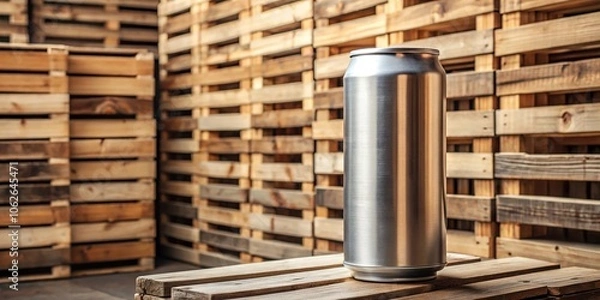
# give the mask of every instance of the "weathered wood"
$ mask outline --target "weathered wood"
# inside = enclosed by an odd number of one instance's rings
[[[156,234],[155,221],[152,219],[142,219],[135,221],[110,222],[104,223],[78,224],[71,224],[72,243],[106,242],[111,241],[125,240],[145,238],[154,238]]]
[[[479,110],[477,111],[455,111],[447,112],[446,116],[447,118],[446,134],[448,138],[461,137],[494,137],[494,110]]]
[[[105,76],[109,75],[116,76],[153,76],[153,70],[154,66],[153,57],[150,53],[146,53],[142,51],[134,55],[128,56],[92,55],[82,55],[82,53],[77,53],[77,49],[73,49],[68,57],[68,75],[76,74],[83,75]]]
[[[200,196],[203,198],[220,201],[233,202],[238,203],[247,202],[248,198],[248,190],[246,189],[235,186],[222,184],[211,184],[207,185],[200,185]]]
[[[154,218],[154,203],[146,200],[145,202],[133,203],[90,204],[76,205],[71,205],[71,223],[110,222],[130,220],[135,220],[145,218]]]
[[[495,34],[495,55],[502,56],[513,54],[524,53],[539,50],[549,50],[568,47],[570,48],[600,41],[600,35],[597,34],[600,25],[597,21],[600,16],[600,12],[596,12],[576,16],[524,25],[514,28],[509,28],[497,30]]]
[[[161,236],[173,237],[183,241],[194,242],[200,242],[200,229],[189,226],[173,223],[166,221],[162,221],[160,225],[160,232]]]
[[[344,204],[343,193],[343,187],[317,187],[316,190],[315,200],[317,206],[323,206],[328,208],[337,209],[343,209]]]
[[[329,218],[315,217],[314,222],[314,236],[318,238],[326,239],[330,240],[343,242],[344,224],[343,219],[335,219]]]
[[[198,216],[197,208],[192,206],[191,204],[180,203],[176,202],[160,202],[160,210],[163,214],[171,216],[175,216],[190,219],[194,219]]]
[[[447,250],[452,252],[465,253],[482,257],[488,257],[490,252],[490,247],[493,247],[494,243],[493,242],[495,238],[490,236],[476,236],[473,232],[457,230],[447,230]]]
[[[19,268],[24,269],[50,267],[60,265],[66,265],[70,263],[70,248],[59,248],[55,249],[51,248],[39,248],[37,249],[19,249],[18,256]],[[10,256],[8,251],[0,251],[0,265],[5,266],[10,266],[13,258]]]
[[[496,210],[495,199],[487,197],[463,195],[447,195],[446,198],[447,217],[453,219],[467,220],[487,222],[495,221],[495,212]]]
[[[69,123],[67,120],[55,119],[3,119],[0,123],[0,140],[9,139],[42,139],[66,137],[69,136]]]
[[[202,130],[217,131],[231,131],[242,130],[251,128],[251,115],[237,114],[221,114],[219,115],[212,115],[205,117],[199,118],[198,123],[198,128]]]
[[[63,113],[69,113],[69,95],[65,94],[50,94],[46,95],[32,94],[2,94],[2,101],[0,101],[0,113],[14,115],[23,114],[40,114]],[[0,62],[2,55],[0,51]]]
[[[53,186],[49,184],[18,184],[19,203],[23,204],[49,202],[53,200],[65,200],[69,199],[69,186]],[[0,205],[5,205],[9,203],[10,192],[11,188],[6,184],[0,187]]]
[[[151,178],[155,178],[156,174],[156,164],[152,161],[123,160],[121,161],[74,161],[70,163],[71,172],[70,173],[72,180],[109,180]]]
[[[112,183],[72,183],[70,186],[70,199],[72,203],[88,202],[119,201],[144,200],[152,200],[155,196],[155,184],[152,182],[116,182]]]
[[[47,226],[43,227],[39,227],[19,228],[19,249],[24,248],[42,247],[58,245],[68,245],[71,241],[71,229],[67,226]],[[0,249],[7,249],[11,247],[11,236],[8,235],[13,231],[10,229],[2,229],[0,232]]]
[[[523,224],[540,225],[565,228],[570,228],[596,231],[600,231],[600,201],[592,200],[539,196],[507,195],[499,195],[497,201],[497,218],[498,222],[516,223]]]
[[[313,114],[312,110],[305,110],[296,109],[292,110],[287,110],[267,111],[261,114],[252,116],[251,126],[257,128],[282,128],[295,127],[310,126],[313,120]]]
[[[277,136],[272,138],[264,137],[259,140],[252,140],[251,145],[251,151],[266,154],[289,154],[306,153],[310,153],[314,152],[314,144],[313,140],[308,138],[298,137]]]
[[[600,105],[595,103],[588,104],[565,105],[534,107],[515,110],[496,110],[496,133],[500,135],[519,134],[563,134],[586,133],[596,132],[600,131]]]
[[[250,248],[250,242],[248,238],[240,236],[241,235],[226,232],[213,230],[202,230],[200,234],[200,242],[216,247],[233,251],[248,252]]]
[[[224,161],[208,161],[199,163],[198,169],[198,173],[208,177],[227,178],[248,178],[250,174],[250,168],[249,164],[243,163],[232,162]]]
[[[300,218],[276,215],[252,213],[248,215],[248,226],[252,229],[270,233],[301,237],[312,237],[313,226],[312,221]]]
[[[574,1],[570,0],[515,0],[513,1],[501,1],[500,12],[504,14],[506,13],[523,11],[522,12],[535,10],[536,11],[553,11],[577,8],[588,7],[593,4],[597,4],[597,1],[593,0],[578,0]]]
[[[494,30],[483,30],[462,32],[427,38],[411,41],[401,43],[397,46],[418,47],[432,47],[440,50],[439,60],[446,60],[493,53],[494,45]],[[493,72],[485,72],[486,80],[492,79],[488,83],[493,85]],[[448,95],[454,95],[453,89],[456,89],[452,85],[448,84]],[[482,86],[478,89],[493,89],[493,87]],[[458,74],[452,74],[448,78],[449,82],[451,77]]]
[[[18,224],[22,226],[25,225],[51,225],[60,223],[65,224],[69,223],[69,207],[66,205],[22,205],[18,207]],[[5,227],[12,224],[12,220],[10,215],[7,213],[0,216],[0,225]],[[1,208],[8,212],[8,207],[3,207]]]
[[[498,257],[520,256],[541,259],[552,262],[560,263],[563,267],[570,266],[582,266],[594,268],[600,268],[600,247],[596,244],[590,244],[545,240],[523,240],[500,237],[497,240],[497,253]]]
[[[152,137],[156,135],[156,121],[152,120],[133,120],[124,119],[120,120],[71,120],[70,125],[70,138],[107,138],[130,137]]]
[[[305,165],[294,163],[263,163],[259,165],[252,165],[251,170],[250,177],[254,180],[283,181],[281,182],[312,182],[314,179],[313,168],[309,165]]]
[[[99,262],[107,262],[125,260],[136,259],[144,257],[155,257],[154,242],[123,242],[121,243],[109,243],[85,245],[76,245],[71,248],[71,263],[75,264]]]
[[[201,149],[205,149],[206,151],[211,153],[228,154],[233,154],[246,153],[250,152],[251,142],[247,140],[242,140],[238,138],[220,138],[222,139],[214,140],[202,141],[200,144]],[[194,143],[198,144],[198,141],[194,141]],[[195,152],[194,150],[189,152]]]
[[[562,155],[558,154],[546,155],[533,155],[522,153],[497,153],[495,156],[495,174],[496,178],[513,179],[557,180],[590,181],[595,181],[600,180],[600,156],[591,154],[570,154]]]
[[[302,209],[314,209],[314,202],[312,193],[308,193],[301,191],[277,189],[250,189],[249,202],[252,203],[260,204],[272,207],[276,207],[301,210]]]
[[[90,96],[147,96],[149,97],[154,96],[154,78],[147,76],[148,77],[130,78],[125,77],[75,76],[69,76],[68,85],[69,89],[69,93],[73,96],[85,95]],[[105,88],[110,85],[110,89]]]
[[[0,159],[6,160],[29,159],[63,158],[69,158],[69,142],[32,141],[9,141],[7,142],[0,142]]]
[[[156,150],[156,140],[152,139],[110,139],[96,139],[74,140],[70,141],[70,154],[71,158],[119,158],[142,157],[154,157]]]
[[[123,97],[102,97],[98,98],[74,99],[70,101],[70,114],[75,115],[133,115],[137,114],[148,115],[152,115],[153,111],[153,105],[152,101],[139,100]]]
[[[56,163],[56,164],[45,162],[22,162],[18,164],[18,178],[19,182],[26,181],[42,181],[60,179],[69,179],[69,163]],[[9,178],[11,178],[8,172],[0,172],[0,182],[8,182]]]
[[[243,212],[238,210],[232,209],[223,208],[215,207],[203,207],[198,209],[198,212],[196,218],[203,221],[211,223],[216,224],[232,227],[243,227],[247,226],[248,220],[249,217]]]
[[[514,70],[502,70],[497,72],[497,94],[502,96],[506,95],[557,92],[578,92],[596,90],[600,84],[600,59],[589,59],[572,62],[565,62],[536,66],[524,67]]]

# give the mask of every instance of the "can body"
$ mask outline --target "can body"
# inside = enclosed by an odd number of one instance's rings
[[[353,271],[353,276],[360,280],[384,282],[409,281],[433,279],[446,263],[445,179],[445,152],[446,148],[445,115],[446,108],[445,89],[445,73],[438,60],[437,49],[387,48],[355,50],[351,54],[351,61],[344,77],[344,265]]]

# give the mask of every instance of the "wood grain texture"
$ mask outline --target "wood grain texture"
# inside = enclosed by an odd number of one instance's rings
[[[69,163],[60,163],[36,162],[22,162],[18,164],[18,178],[19,182],[38,181],[46,181],[58,179],[69,179]],[[8,182],[9,178],[9,172],[2,172],[0,175],[0,181],[4,182]]]
[[[71,120],[70,125],[70,138],[107,138],[130,137],[154,137],[156,134],[156,120],[135,120],[124,119],[120,120]]]
[[[8,141],[6,142],[0,142],[0,159],[9,160],[21,159],[23,160],[30,159],[65,158],[69,157],[69,142],[32,141]]]
[[[478,196],[462,195],[446,195],[447,217],[453,219],[467,220],[489,222],[496,220],[495,215],[496,207],[494,198]]]
[[[550,135],[600,132],[600,104],[591,103],[589,104],[562,105],[525,108],[514,110],[496,110],[496,133],[500,135],[521,134],[545,134]]]
[[[74,140],[70,140],[70,154],[71,158],[121,158],[144,157],[152,158],[155,157],[156,147],[156,140],[152,139],[96,139]]]
[[[145,202],[129,203],[89,204],[75,205],[71,205],[71,223],[111,222],[119,221],[136,220],[144,218],[149,219],[154,219],[154,203],[150,201],[143,201]]]
[[[53,200],[65,200],[69,199],[69,186],[53,186],[49,184],[22,184],[20,183],[18,187],[19,189],[19,203],[24,204],[28,204],[49,202]],[[6,205],[9,203],[10,187],[5,185],[0,188],[0,205]]]
[[[313,195],[314,194],[300,191],[279,189],[250,189],[249,202],[252,203],[260,204],[271,207],[276,207],[300,210],[303,209],[314,209],[314,202]]]
[[[107,262],[136,259],[146,257],[155,257],[154,242],[123,242],[121,243],[107,243],[99,244],[81,245],[73,246],[71,249],[71,263],[75,264],[101,262]]]
[[[595,181],[600,180],[600,156],[592,154],[541,155],[537,155],[521,153],[497,153],[495,156],[495,174],[496,178],[511,179],[557,180],[588,181]]]
[[[537,239],[533,240],[523,240],[500,237],[497,240],[497,257],[504,257],[519,256],[540,259],[551,262],[560,263],[563,267],[572,266],[581,266],[595,268],[600,268],[600,247],[596,244],[589,244],[568,242]]]
[[[19,267],[21,269],[39,268],[50,267],[60,265],[66,265],[70,263],[70,248],[59,248],[55,249],[49,248],[39,248],[37,249],[19,249],[18,255]],[[9,251],[0,251],[0,266],[10,266],[12,258],[9,255]]]
[[[88,203],[109,201],[113,202],[120,201],[143,200],[153,200],[155,197],[155,186],[154,182],[114,182],[110,183],[72,183],[70,186],[70,199],[72,203]]]
[[[23,248],[44,247],[58,245],[68,245],[71,241],[71,229],[67,226],[46,226],[44,227],[32,227],[19,229],[19,249]],[[2,229],[0,232],[0,249],[7,249],[11,247],[11,238],[8,233],[12,233],[11,229]]]
[[[310,165],[306,165],[295,163],[264,163],[260,164],[253,164],[251,167],[251,172],[250,176],[252,180],[260,180],[284,182],[312,182],[314,179],[313,167]]]
[[[152,178],[156,178],[156,165],[154,161],[121,160],[122,161],[73,161],[70,165],[70,174],[72,180],[120,180],[131,179]]]
[[[100,97],[97,98],[73,99],[70,103],[70,114],[75,115],[137,115],[135,114],[151,116],[153,112],[153,106],[152,101],[140,100],[123,97]]]
[[[143,219],[135,221],[107,222],[101,223],[79,224],[71,224],[72,243],[79,243],[102,242],[125,240],[145,238],[154,238],[156,235],[155,221],[152,219]]]
[[[203,198],[220,201],[239,203],[247,202],[249,193],[248,189],[242,188],[241,187],[223,184],[210,184],[206,185],[200,185],[200,196]]]
[[[266,154],[291,154],[310,153],[314,152],[314,144],[313,139],[301,137],[275,136],[277,137],[264,137],[259,140],[252,140],[250,148],[252,152],[256,152]]]
[[[23,114],[40,114],[63,113],[69,113],[69,94],[50,94],[46,95],[26,94],[2,94],[2,101],[0,101],[0,113],[14,115]]]
[[[317,206],[323,206],[328,208],[337,209],[343,209],[344,204],[343,193],[343,187],[323,187],[317,186],[316,189],[315,200]]]
[[[600,231],[600,201],[592,200],[539,196],[521,195],[499,195],[497,201],[497,218],[498,222],[526,224],[578,229],[596,231]]]

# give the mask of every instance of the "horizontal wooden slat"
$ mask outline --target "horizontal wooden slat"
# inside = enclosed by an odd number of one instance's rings
[[[197,209],[190,204],[186,203],[170,202],[160,202],[160,211],[162,214],[190,219],[196,219],[198,214]]]
[[[592,181],[600,180],[600,155],[588,154],[567,154],[563,155],[559,154],[547,155],[533,155],[522,153],[497,153],[495,156],[495,174],[496,178],[515,179],[552,180]]]
[[[294,83],[276,85],[266,86],[259,89],[252,90],[250,94],[250,101],[253,103],[282,103],[296,101],[301,101],[305,98],[311,98],[313,95],[313,86],[312,81],[308,83],[304,82]]]
[[[463,253],[480,257],[491,258],[493,254],[494,241],[495,237],[485,236],[476,236],[473,232],[457,230],[447,230],[447,251]]]
[[[143,219],[135,221],[130,221],[84,224],[71,224],[72,243],[83,243],[124,240],[146,238],[153,238],[156,234],[155,221],[152,219]]]
[[[447,218],[455,219],[487,222],[491,222],[495,220],[496,202],[494,198],[477,196],[463,195],[454,195],[446,195],[446,206]]]
[[[341,1],[331,0],[319,0],[315,2],[314,13],[316,19],[325,18],[331,18],[373,7],[377,6],[377,5],[386,3],[386,0],[364,0],[360,1],[356,0],[345,0]]]
[[[18,206],[18,214],[17,219],[19,225],[51,225],[60,223],[65,224],[69,223],[69,207],[66,205],[56,205],[46,204],[44,205],[22,205]],[[0,226],[5,227],[12,225],[13,220],[9,212],[9,206],[5,206],[1,208],[8,213],[0,215]]]
[[[70,154],[71,158],[115,158],[138,157],[155,157],[156,141],[151,139],[86,139],[84,140],[72,140],[70,143]]]
[[[500,96],[520,94],[542,93],[553,92],[576,92],[600,89],[600,59],[589,59],[572,62],[563,62],[537,66],[524,67],[513,70],[501,70],[497,71],[497,94]]]
[[[301,237],[312,237],[313,226],[312,221],[300,218],[275,215],[252,213],[248,215],[248,226],[253,229],[270,233]]]
[[[74,161],[70,163],[71,175],[71,180],[108,180],[154,178],[156,177],[156,165],[154,161],[138,161],[132,160],[130,161]]]
[[[559,241],[543,240],[522,240],[500,237],[496,239],[497,243],[497,257],[501,258],[504,257],[516,256],[529,257],[542,260],[559,263],[564,267],[571,266],[583,266],[595,268],[600,268],[600,245],[589,243],[576,243]]]
[[[136,259],[146,257],[155,257],[155,247],[154,242],[124,242],[122,243],[116,243],[100,244],[77,246],[73,246],[71,249],[71,263],[76,264],[83,263],[106,262],[125,260]]]
[[[243,163],[232,162],[222,161],[207,161],[199,163],[198,169],[199,173],[203,175],[208,177],[227,178],[248,178],[250,174],[250,168],[249,164]]]
[[[144,200],[153,200],[155,197],[155,184],[152,182],[116,182],[112,183],[72,183],[70,186],[70,199],[72,203],[88,202],[119,201]]]
[[[154,63],[152,54],[140,51],[140,53],[134,57],[123,57],[87,55],[81,55],[73,54],[68,56],[68,74],[91,75],[98,76],[103,75],[126,76],[153,76]]]
[[[70,115],[138,115],[151,116],[153,113],[153,105],[152,101],[146,100],[139,100],[134,98],[122,97],[99,97],[95,98],[75,99],[70,100]]]
[[[18,169],[17,178],[19,182],[47,180],[65,179],[69,179],[69,163],[66,162],[62,163],[34,162],[21,162],[16,165]],[[0,182],[7,182],[12,176],[7,172],[0,172]]]
[[[131,203],[89,204],[71,205],[71,223],[111,222],[118,221],[135,220],[144,218],[149,219],[154,219],[154,203],[150,201],[145,201],[143,202]]]
[[[313,209],[314,207],[313,195],[310,193],[300,191],[277,189],[250,189],[249,202],[260,204],[272,207],[277,207],[300,210],[301,209]]]
[[[0,159],[5,160],[41,159],[52,158],[69,158],[69,142],[32,141],[6,141],[4,142],[0,142]]]
[[[126,137],[154,137],[156,134],[156,120],[71,120],[70,125],[70,138],[103,138]]]
[[[465,153],[451,152],[447,154],[447,178],[488,179],[493,179],[494,175],[494,169],[493,154],[489,153]]]
[[[165,236],[172,237],[185,241],[194,242],[200,242],[200,229],[189,226],[167,222],[168,221],[163,221],[160,225],[160,232],[161,236]]]
[[[600,201],[581,199],[524,195],[499,195],[497,201],[497,221],[514,223],[538,225],[596,231],[600,231]]]
[[[500,12],[504,14],[506,13],[522,11],[524,12],[529,11],[555,11],[559,10],[568,9],[588,7],[592,4],[597,4],[597,0],[515,0],[513,1],[501,1]]]
[[[123,77],[105,77],[83,76],[69,76],[69,93],[72,95],[85,95],[90,96],[94,95],[105,96],[154,96],[154,79],[150,77],[131,78]]]
[[[48,226],[42,227],[19,228],[18,233],[19,249],[23,248],[42,247],[57,245],[61,245],[64,246],[69,244],[71,240],[71,229],[67,226]],[[13,233],[12,229],[2,229],[0,232],[0,249],[7,249],[11,247],[11,237],[9,234]]]
[[[496,31],[495,40],[495,55],[502,56],[539,50],[551,50],[557,48],[567,47],[570,48],[600,41],[600,37],[597,33],[600,29],[600,25],[597,21],[600,16],[600,12],[596,12],[570,17],[566,17],[554,20],[524,25],[514,28],[501,29]]]
[[[207,184],[200,186],[200,196],[203,198],[220,201],[239,203],[248,202],[248,191],[247,189],[235,186],[223,184]]]
[[[3,62],[0,70],[5,71],[25,71],[29,72],[36,71],[40,72],[49,71],[66,71],[67,67],[67,52],[58,47],[54,50],[55,47],[47,47],[47,51],[35,51],[32,49],[0,49],[0,61]],[[46,52],[54,52],[51,54]]]
[[[53,200],[69,200],[69,186],[53,186],[48,183],[44,184],[29,184],[19,183],[18,188],[19,202],[21,205],[26,204],[49,202]],[[9,205],[9,197],[12,196],[11,191],[12,189],[6,184],[0,187],[0,205]]]
[[[59,248],[55,249],[49,248],[38,248],[36,249],[19,249],[18,254],[18,265],[20,269],[51,267],[61,265],[66,265],[70,263],[70,248]],[[0,254],[0,265],[7,266],[11,265],[12,258],[10,255],[9,251],[2,251]]]
[[[564,134],[583,133],[600,132],[600,104],[596,103],[588,104],[547,106],[517,109],[515,110],[496,110],[496,133],[499,135],[522,134]]]
[[[324,218],[320,217],[316,217],[314,220],[314,236],[317,238],[343,242],[344,224],[343,219]]]
[[[69,135],[69,121],[65,119],[12,119],[8,120],[2,120],[0,123],[0,140],[5,139],[38,139],[68,137]]]
[[[0,97],[3,101],[0,101],[0,110],[1,114],[13,115],[24,114],[42,114],[65,113],[69,113],[69,95],[65,94],[50,94],[46,95],[26,94],[2,94]]]
[[[291,154],[310,153],[314,152],[314,142],[311,138],[297,137],[278,136],[276,137],[264,137],[259,140],[251,140],[251,148],[252,152],[267,154]]]
[[[223,114],[219,115],[213,115],[205,117],[199,118],[198,122],[200,130],[221,131],[231,131],[249,129],[251,128],[251,115],[239,114]]]
[[[197,218],[202,221],[231,227],[243,227],[247,226],[248,221],[248,217],[245,213],[238,210],[232,209],[223,208],[215,207],[203,207],[198,209]]]
[[[440,51],[439,59],[443,61],[444,60],[475,56],[478,55],[493,53],[494,47],[494,29],[488,29],[490,30],[470,31],[457,33],[422,39],[401,43],[399,46],[416,47],[426,47],[435,48]],[[449,84],[448,88],[452,88]]]
[[[386,16],[382,14],[362,18],[335,24],[330,25],[326,27],[322,27],[314,29],[314,39],[313,43],[314,47],[320,47],[336,45],[363,38],[373,37],[385,34],[386,32]]]
[[[249,252],[250,254],[265,258],[272,259],[282,259],[302,257],[312,256],[312,249],[304,247],[300,245],[289,243],[277,241],[265,240],[254,239],[250,239]]]
[[[478,111],[451,111],[446,113],[447,122],[446,131],[447,137],[494,137],[494,110],[480,110]]]
[[[260,164],[251,165],[251,172],[250,176],[252,180],[262,180],[284,182],[311,182],[314,180],[313,169],[311,165],[306,165],[295,163],[264,163]]]
[[[313,120],[313,110],[290,109],[288,110],[281,110],[267,111],[257,115],[252,115],[251,126],[257,128],[286,128],[295,127],[310,126]]]
[[[233,251],[248,252],[250,248],[250,243],[248,238],[240,236],[240,235],[227,232],[212,230],[202,230],[200,234],[200,242],[219,248]]]
[[[343,193],[343,187],[319,187],[319,185],[316,189],[315,201],[317,206],[323,206],[328,208],[337,209],[343,209],[344,204]]]

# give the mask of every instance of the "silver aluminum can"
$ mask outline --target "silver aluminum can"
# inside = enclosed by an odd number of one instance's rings
[[[434,279],[438,271],[446,265],[445,160],[446,147],[445,114],[446,109],[445,86],[446,75],[438,59],[439,50],[422,48],[373,48],[352,51],[350,63],[344,77],[344,265],[352,271],[355,278],[359,280],[380,282],[393,282],[414,281]]]

